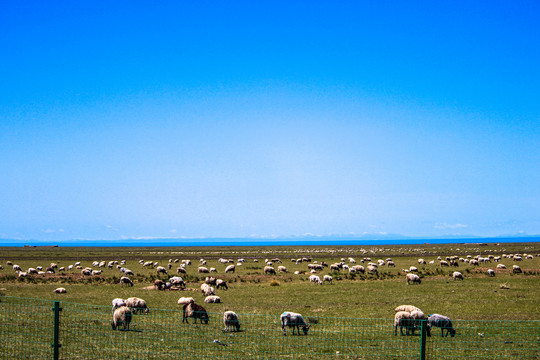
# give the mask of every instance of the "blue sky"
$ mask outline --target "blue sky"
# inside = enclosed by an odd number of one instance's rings
[[[130,2],[14,2],[0,4],[0,200],[0,238],[50,240],[186,237],[258,237],[342,234],[400,234],[412,236],[540,234],[540,46],[539,3],[535,1],[499,2],[270,1]]]

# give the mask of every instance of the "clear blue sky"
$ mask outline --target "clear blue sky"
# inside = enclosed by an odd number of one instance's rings
[[[412,236],[540,234],[540,1],[270,1],[203,1],[153,2],[57,1],[51,2],[3,1],[0,10],[0,238],[55,240],[70,239],[110,239],[149,237],[223,237],[393,233]]]

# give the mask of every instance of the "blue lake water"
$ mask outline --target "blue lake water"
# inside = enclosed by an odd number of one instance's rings
[[[507,243],[530,242],[540,242],[540,236],[526,236],[520,237],[468,238],[441,238],[437,239],[419,238],[379,239],[357,239],[337,238],[265,239],[239,238],[182,239],[120,240],[79,240],[57,241],[21,240],[0,239],[0,246],[19,247],[26,245],[37,246],[51,246],[56,245],[64,247],[116,247],[120,246],[137,247],[185,247],[208,246],[341,246],[352,246],[356,245],[365,246],[396,245],[433,244],[456,244],[479,243]]]

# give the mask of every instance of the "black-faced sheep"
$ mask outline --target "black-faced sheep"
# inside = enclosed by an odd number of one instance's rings
[[[134,286],[133,282],[127,277],[121,277],[120,280],[121,287],[125,286],[123,285],[128,285],[132,287]]]
[[[216,282],[216,287],[217,289],[221,289],[228,290],[228,286],[226,282],[227,281],[225,281],[221,279],[217,279]]]
[[[203,321],[207,325],[209,321],[209,317],[207,311],[201,306],[197,304],[193,303],[189,303],[184,305],[183,310],[183,318],[182,322],[185,322],[189,323],[188,318],[190,317],[194,319],[194,323],[196,323],[198,318],[200,321],[202,325]]]
[[[129,325],[131,321],[132,317],[132,311],[129,307],[125,306],[123,306],[116,309],[113,314],[112,326],[113,330],[117,330],[116,329],[120,330],[120,326],[123,326],[123,330],[129,330]]]
[[[297,334],[300,335],[299,331],[301,326],[305,335],[307,335],[310,327],[304,320],[302,315],[297,313],[291,312],[284,312],[280,317],[281,322],[282,326],[283,335],[286,335],[286,327],[293,327],[293,336],[295,328],[297,330]]]
[[[449,317],[438,314],[432,314],[428,316],[428,322],[431,327],[437,327],[441,328],[441,337],[445,336],[447,337],[449,333],[451,337],[454,337],[456,332],[455,329],[453,329],[451,321]],[[444,335],[444,330],[446,330],[446,335]]]
[[[235,312],[231,311],[226,311],[225,310],[223,319],[224,325],[225,326],[224,331],[229,331],[229,328],[232,327],[236,330],[233,331],[240,331],[240,324],[238,316]]]
[[[198,272],[201,273],[209,273],[209,272],[208,268],[201,266],[199,267],[198,268]]]
[[[453,275],[453,280],[456,280],[461,279],[459,280],[464,280],[463,274],[460,272],[454,271],[452,277]]]

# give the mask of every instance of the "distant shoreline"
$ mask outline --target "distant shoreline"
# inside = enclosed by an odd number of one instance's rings
[[[321,238],[297,239],[263,239],[259,240],[242,238],[180,239],[162,239],[140,240],[135,239],[117,240],[84,240],[52,241],[20,240],[0,239],[0,247],[21,247],[32,248],[55,247],[217,247],[221,246],[230,247],[246,247],[261,246],[265,247],[276,246],[369,246],[392,245],[444,244],[478,244],[540,242],[540,236],[525,236],[520,237],[464,238],[433,238],[371,239]]]

